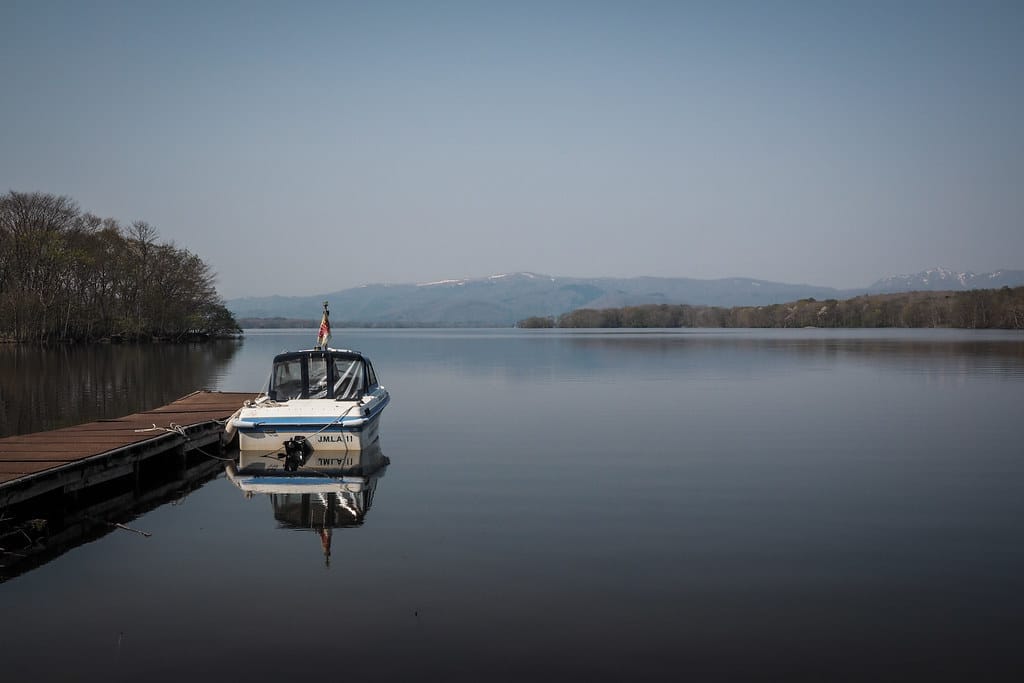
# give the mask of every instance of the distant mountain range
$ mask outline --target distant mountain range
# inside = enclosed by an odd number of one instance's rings
[[[373,284],[329,293],[306,296],[245,297],[227,301],[227,306],[237,318],[289,318],[309,320],[318,319],[322,300],[330,301],[333,321],[378,324],[415,324],[507,326],[530,316],[555,316],[579,308],[605,308],[654,303],[708,305],[725,307],[782,303],[810,297],[842,299],[868,293],[885,293],[921,290],[960,290],[1024,285],[1024,270],[1005,270],[981,274],[936,268],[911,275],[890,276],[862,289],[845,290],[804,284],[790,284],[745,278],[703,279],[642,277],[630,278],[580,278],[558,277],[522,272],[470,279],[445,280],[418,284]]]
[[[1024,271],[1016,270],[1001,270],[988,273],[978,274],[971,272],[958,272],[939,267],[908,275],[898,275],[879,280],[868,288],[867,293],[883,293],[913,291],[960,291],[974,289],[991,289],[1006,286],[1014,287],[1024,285]]]

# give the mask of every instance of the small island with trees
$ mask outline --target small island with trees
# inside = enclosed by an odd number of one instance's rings
[[[158,242],[156,229],[141,220],[126,226],[111,218],[102,218],[81,210],[70,198],[42,193],[10,192],[0,197],[0,340],[23,342],[190,340],[237,334],[241,330],[214,287],[215,274],[199,256],[172,243]]]
[[[833,328],[954,328],[977,329],[1024,329],[1024,287],[948,292],[915,292],[892,294],[865,295],[843,300],[830,299],[822,301],[809,298],[787,303],[762,306],[742,306],[729,308],[709,306],[657,304],[601,309],[579,309],[554,317],[532,317],[520,321],[516,326],[523,328],[798,328],[812,327]]]

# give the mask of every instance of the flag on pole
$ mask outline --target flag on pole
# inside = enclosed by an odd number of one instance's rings
[[[326,348],[331,335],[329,319],[329,313],[325,302],[323,315],[319,330],[317,341],[317,346],[321,348]]]

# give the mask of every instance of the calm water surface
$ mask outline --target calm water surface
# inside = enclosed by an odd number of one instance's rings
[[[262,494],[247,498],[222,475],[126,522],[153,537],[116,530],[0,583],[2,680],[283,680],[298,676],[366,680],[1015,680],[1024,678],[1024,452],[1024,336],[948,331],[685,331],[632,333],[537,331],[339,331],[333,343],[367,352],[393,397],[382,423],[382,450],[393,462],[372,485],[365,517],[332,530],[329,556],[307,508]],[[212,346],[192,352],[109,349],[105,366],[82,356],[58,366],[78,379],[52,391],[28,386],[55,358],[0,355],[5,427],[65,413],[70,400],[89,418],[132,402],[162,402],[200,388],[257,392],[266,379],[270,355],[312,343],[314,332],[250,332],[240,345]],[[24,392],[44,392],[29,405],[10,411]]]

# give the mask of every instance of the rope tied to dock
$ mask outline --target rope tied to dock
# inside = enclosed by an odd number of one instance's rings
[[[160,427],[153,423],[151,428],[143,428],[132,430],[136,433],[140,433],[156,431],[161,431],[169,433],[177,433],[179,434],[187,439],[189,438],[184,427],[173,422],[167,427]]]
[[[188,434],[184,426],[171,422],[168,427],[161,427],[153,423],[151,428],[143,428],[132,430],[136,433],[141,433],[157,431],[161,431],[167,433],[175,433],[180,435],[188,442],[192,442],[191,438]],[[207,457],[227,462],[234,462],[233,458],[223,457],[206,452],[203,448],[197,445],[192,445],[192,448]]]

